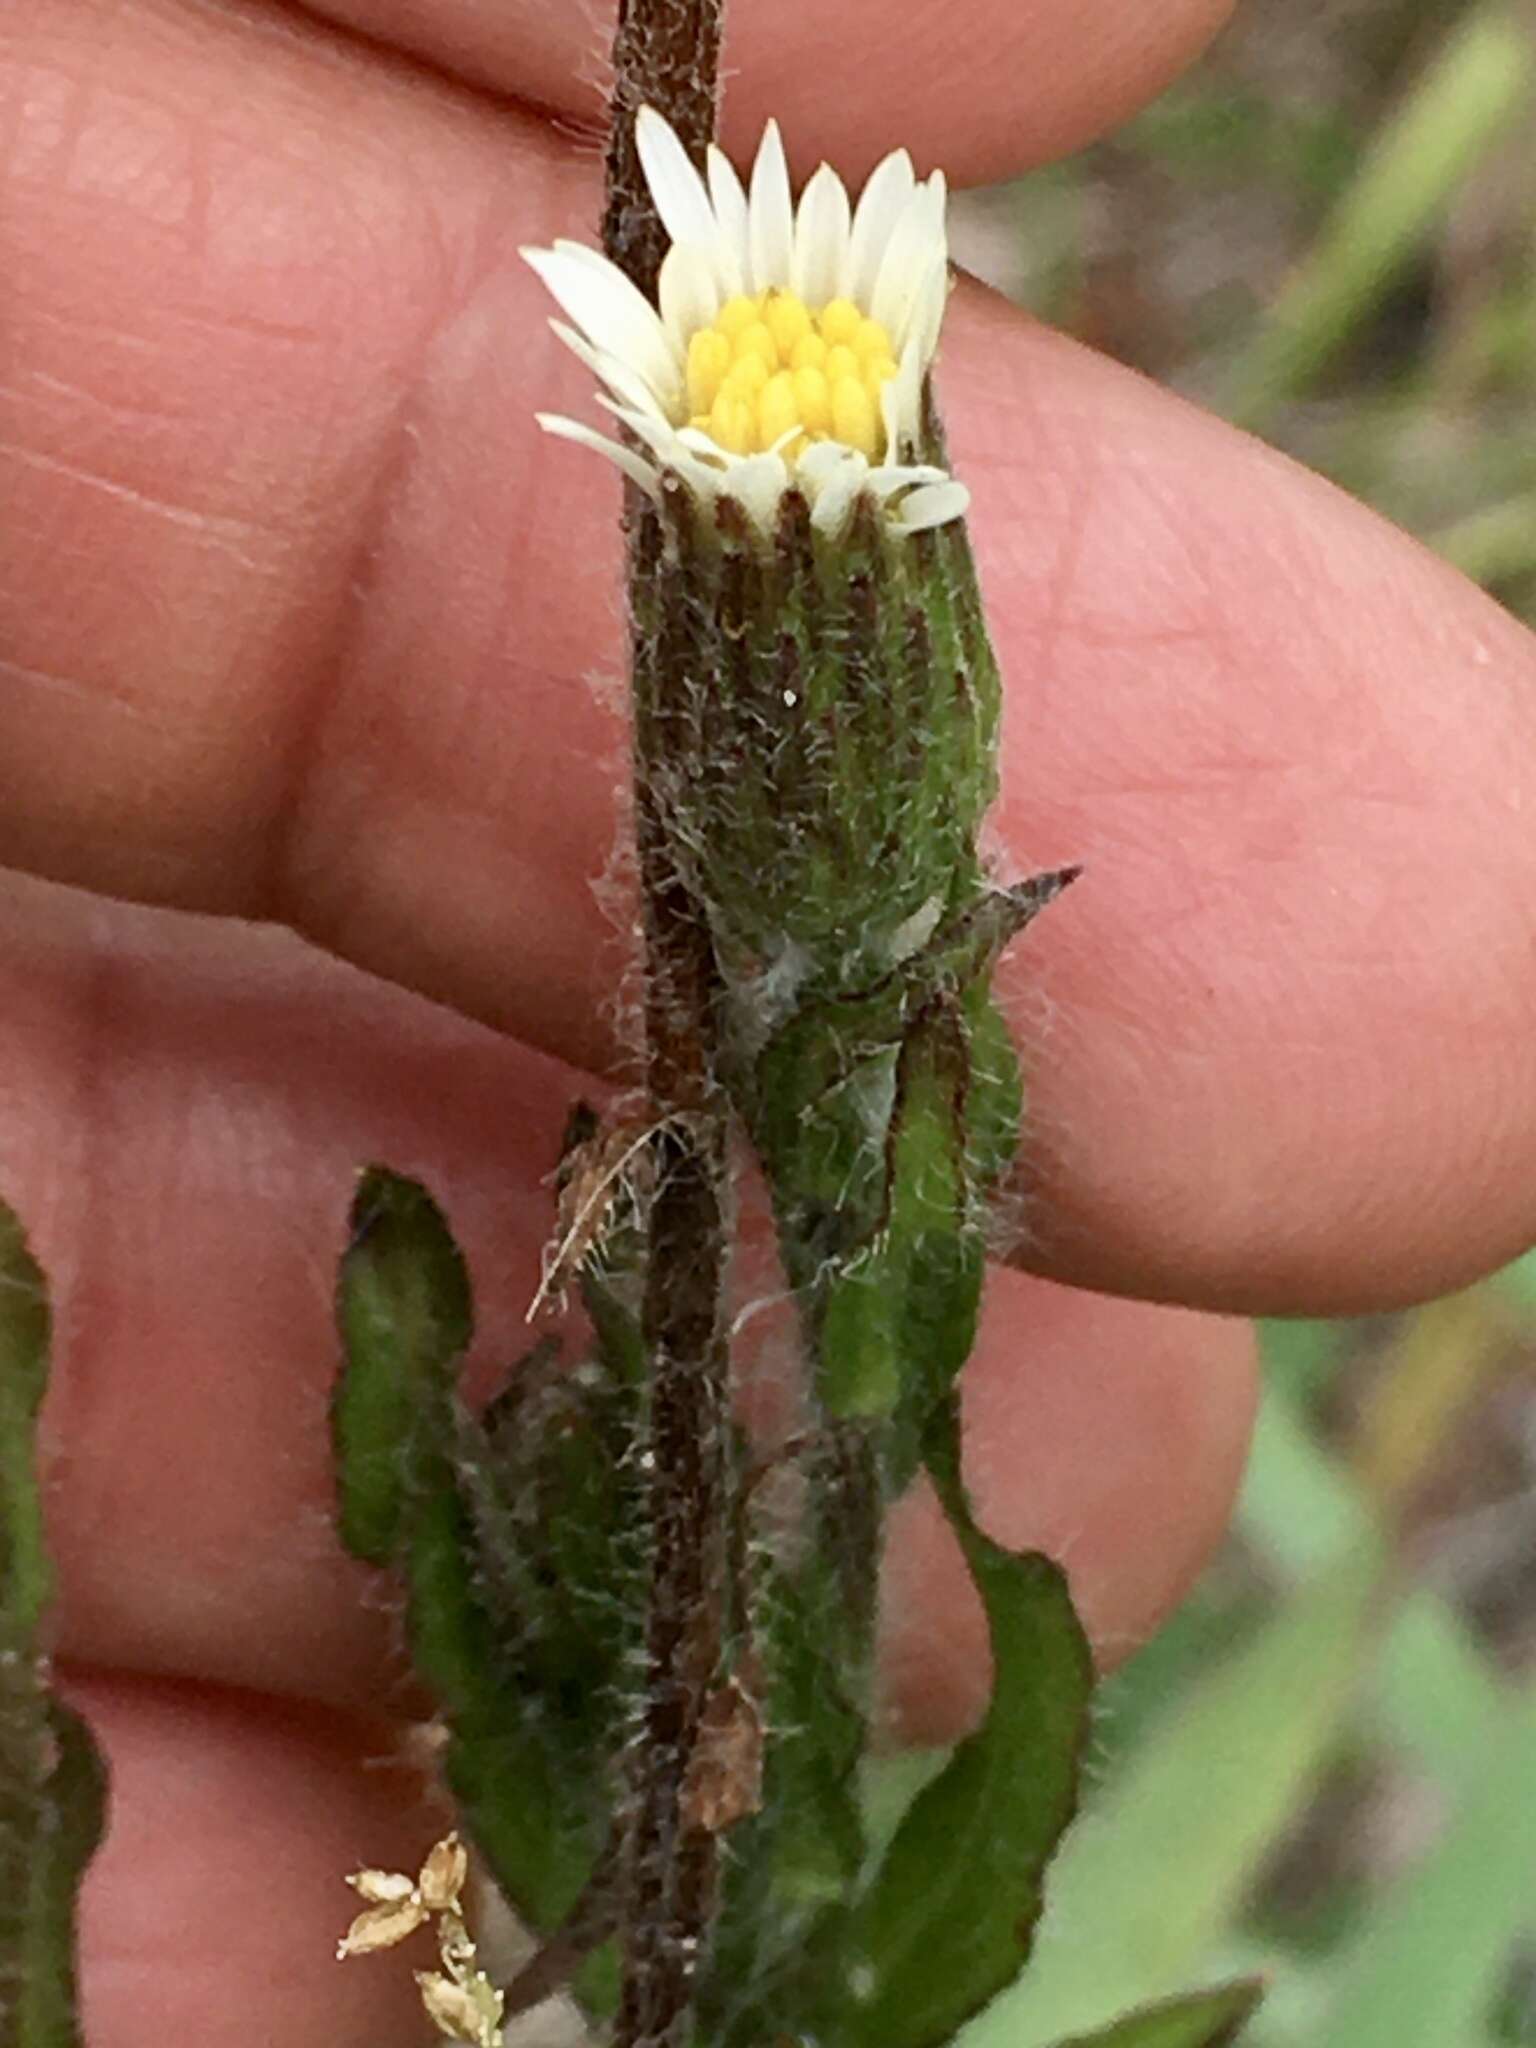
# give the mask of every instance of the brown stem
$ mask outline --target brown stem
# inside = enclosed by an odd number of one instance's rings
[[[634,116],[639,107],[649,103],[665,116],[698,164],[715,132],[718,101],[718,70],[723,0],[621,0],[613,51],[614,77],[607,161],[607,195],[602,237],[605,251],[647,295],[653,295],[667,241],[645,187],[634,142]]]
[[[620,1915],[615,1886],[619,1840],[616,1828],[576,1901],[564,1920],[517,1972],[503,1990],[502,2020],[511,2021],[567,1987],[583,1961],[614,1932]]]
[[[653,1116],[670,1120],[659,1146],[659,1178],[650,1207],[647,1275],[642,1321],[650,1369],[644,1463],[651,1562],[645,1630],[645,1690],[629,1771],[629,1806],[621,1882],[622,1981],[615,2048],[671,2048],[685,2037],[716,1895],[718,1853],[714,1835],[688,1819],[684,1791],[722,1651],[727,1526],[728,1376],[722,1305],[728,1239],[725,1116],[713,1073],[718,973],[705,915],[671,860],[655,792],[671,718],[690,681],[655,634],[642,627],[647,580],[666,573],[655,547],[654,515],[631,490],[629,506],[636,809],[646,951],[647,1078]],[[637,107],[651,103],[669,120],[697,159],[715,129],[721,0],[619,0],[604,249],[643,291],[653,295],[666,240],[641,178],[633,131]]]

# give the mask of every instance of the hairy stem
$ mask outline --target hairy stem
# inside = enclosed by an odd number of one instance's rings
[[[689,680],[642,624],[641,583],[663,571],[646,528],[655,517],[632,490],[629,505],[636,810],[646,952],[647,1083],[654,1117],[669,1119],[651,1211],[642,1323],[650,1370],[644,1462],[650,1554],[643,1706],[631,1757],[621,1896],[622,1986],[615,2038],[619,2048],[657,2048],[684,2040],[716,1898],[718,1850],[714,1835],[689,1817],[689,1767],[721,1661],[726,1579],[728,1378],[722,1304],[728,1233],[725,1115],[713,1072],[718,973],[703,910],[672,866],[653,794],[674,710],[686,696]],[[644,103],[656,106],[697,156],[715,131],[720,0],[620,0],[603,246],[645,292],[653,293],[666,241],[641,176],[634,138],[634,113]]]
[[[643,180],[634,138],[634,117],[640,106],[650,104],[666,117],[692,156],[700,162],[716,128],[722,0],[621,0],[613,51],[613,79],[603,240],[605,252],[651,297],[667,241]]]

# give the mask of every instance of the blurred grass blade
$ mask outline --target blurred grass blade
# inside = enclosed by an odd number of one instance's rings
[[[1478,508],[1429,536],[1429,546],[1470,579],[1486,587],[1529,573],[1536,556],[1536,491]]]
[[[1277,404],[1305,389],[1316,371],[1383,296],[1463,187],[1466,176],[1529,101],[1536,78],[1536,39],[1508,6],[1493,3],[1455,25],[1431,67],[1393,120],[1384,125],[1359,175],[1272,311],[1268,322],[1234,367],[1223,411],[1244,425],[1260,425]]]
[[[1388,1623],[1384,1646],[1369,1679],[1375,1709],[1390,1739],[1408,1749],[1448,1792],[1457,1797],[1477,1768],[1486,1744],[1498,1731],[1505,1708],[1505,1690],[1448,1604],[1424,1586],[1409,1588]],[[1262,1405],[1239,1510],[1238,1526],[1271,1569],[1293,1582],[1327,1569],[1331,1557],[1370,1538],[1376,1524],[1340,1465],[1308,1435],[1297,1413],[1270,1388]]]
[[[1481,1779],[1424,1863],[1379,1902],[1354,1944],[1338,1959],[1339,1989],[1312,2048],[1440,2048],[1469,2039],[1487,2021],[1516,1946],[1536,1928],[1536,1696],[1530,1693],[1509,1716],[1501,1739],[1483,1751]]]
[[[79,2039],[74,1997],[75,1900],[81,1876],[100,1835],[105,1779],[85,1724],[49,1696],[41,1632],[54,1585],[44,1542],[35,1456],[36,1422],[46,1385],[51,1321],[43,1277],[11,1212],[0,1202],[0,2048],[76,2048]]]
[[[1102,2024],[1118,2012],[1171,1995],[1205,1966],[1258,1866],[1290,1820],[1325,1757],[1350,1702],[1382,1573],[1381,1548],[1368,1542],[1291,1600],[1249,1643],[1209,1673],[1148,1736],[1098,1798],[1064,1849],[1054,1872],[1044,1934],[1030,1974],[966,2034],[967,2048],[1042,2048],[1064,2034]]]
[[[1258,2006],[1263,1994],[1263,1984],[1250,1980],[1220,1988],[1186,1995],[1126,2016],[1089,2035],[1079,2035],[1056,2044],[1056,2048],[1226,2048],[1237,2041],[1239,2031]]]
[[[1423,1306],[1399,1331],[1381,1371],[1363,1397],[1351,1447],[1350,1465],[1363,1492],[1389,1515],[1399,1511],[1464,1416],[1492,1378],[1507,1369],[1508,1321],[1497,1313],[1497,1297],[1490,1288],[1478,1287]]]

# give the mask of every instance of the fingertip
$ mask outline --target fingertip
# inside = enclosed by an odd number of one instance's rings
[[[90,1722],[110,1771],[107,1829],[80,1898],[80,1992],[86,2036],[112,2048],[161,2048],[170,2041],[196,2041],[200,2048],[245,2048],[254,2039],[282,2041],[285,2048],[321,2048],[340,2039],[401,2043],[418,2038],[420,2016],[410,1966],[431,1958],[402,1951],[338,1966],[335,1946],[357,1907],[344,1877],[362,1865],[415,1869],[441,1823],[420,1771],[383,1726],[257,1696],[91,1671],[69,1673],[63,1690]]]

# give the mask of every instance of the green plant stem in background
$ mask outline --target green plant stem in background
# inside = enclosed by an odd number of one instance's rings
[[[1528,573],[1536,562],[1536,491],[1481,508],[1430,535],[1429,544],[1458,570],[1487,588]],[[1536,335],[1536,320],[1531,331]]]

